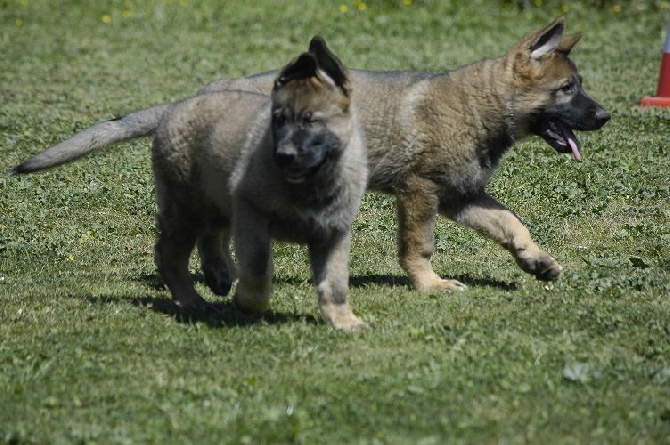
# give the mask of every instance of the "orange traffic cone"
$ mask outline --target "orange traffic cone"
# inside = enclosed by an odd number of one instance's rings
[[[647,96],[642,98],[639,105],[646,106],[652,106],[665,107],[670,106],[670,23],[666,32],[666,38],[663,52],[656,96]]]

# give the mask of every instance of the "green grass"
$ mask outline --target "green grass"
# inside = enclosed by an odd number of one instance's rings
[[[441,275],[459,278],[470,286],[467,293],[434,296],[411,291],[395,257],[395,214],[391,197],[369,193],[355,226],[351,268],[353,307],[377,329],[363,334],[336,333],[319,319],[304,248],[277,244],[275,290],[271,313],[261,321],[245,318],[231,309],[221,325],[183,320],[156,275],[153,260],[155,206],[147,140],[136,141],[41,175],[0,178],[0,440],[6,443],[308,443],[670,444],[670,290],[669,111],[637,108],[640,97],[654,94],[668,13],[667,2],[623,2],[620,13],[608,6],[597,11],[573,1],[567,13],[568,31],[583,30],[586,36],[573,53],[589,92],[613,113],[613,119],[599,132],[581,135],[585,162],[578,164],[534,138],[517,146],[506,157],[489,190],[522,217],[537,240],[567,268],[564,277],[554,284],[543,284],[522,273],[498,246],[441,218],[438,224],[434,266]],[[278,68],[304,49],[311,35],[320,33],[348,66],[372,69],[413,69],[440,71],[502,53],[525,33],[549,22],[556,13],[552,8],[517,10],[482,0],[459,7],[457,1],[369,1],[364,12],[351,2],[343,14],[339,2],[270,1],[220,2],[166,0],[94,2],[56,0],[0,1],[0,168],[7,169],[36,152],[96,122],[151,105],[188,96],[210,80]],[[199,284],[203,296],[215,299]]]

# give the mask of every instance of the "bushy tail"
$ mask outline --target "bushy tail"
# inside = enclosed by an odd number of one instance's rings
[[[109,147],[117,143],[136,138],[148,136],[152,134],[164,113],[171,108],[173,104],[163,104],[135,112],[113,120],[98,123],[76,134],[68,139],[41,152],[10,170],[8,174],[26,174],[50,168],[73,161],[91,152]]]

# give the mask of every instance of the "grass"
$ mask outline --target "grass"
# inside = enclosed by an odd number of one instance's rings
[[[567,11],[568,30],[585,30],[585,37],[573,53],[590,93],[613,113],[613,120],[597,133],[581,134],[585,162],[577,164],[534,138],[516,146],[506,157],[489,190],[522,217],[539,243],[563,263],[567,273],[555,284],[544,284],[524,275],[498,246],[441,218],[438,224],[434,266],[439,273],[468,283],[468,293],[435,295],[412,292],[395,259],[395,216],[391,197],[369,193],[355,225],[351,268],[353,307],[377,328],[363,335],[334,332],[319,319],[304,248],[277,244],[273,311],[262,320],[247,319],[231,309],[222,325],[184,321],[160,283],[153,266],[154,201],[147,140],[135,141],[44,174],[0,178],[0,440],[9,444],[38,443],[477,443],[632,444],[670,443],[670,235],[668,110],[637,108],[640,97],[654,94],[668,12],[667,3],[634,1],[596,11],[575,1]],[[502,53],[527,32],[548,23],[557,12],[552,7],[515,10],[481,0],[460,7],[456,1],[380,1],[343,3],[277,1],[215,2],[164,0],[99,2],[29,0],[0,2],[0,155],[2,170],[100,120],[192,94],[209,80],[278,68],[303,49],[311,35],[321,33],[344,62],[353,67],[439,71]]]

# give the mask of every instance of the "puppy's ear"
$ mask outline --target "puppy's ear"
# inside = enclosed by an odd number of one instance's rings
[[[553,51],[559,46],[562,38],[565,24],[564,19],[560,17],[535,35],[530,44],[531,58],[536,60]]]
[[[279,88],[283,86],[287,83],[294,80],[303,80],[317,75],[318,68],[317,61],[313,55],[309,53],[303,53],[292,61],[281,70],[275,82],[275,88]]]
[[[515,47],[512,51],[517,59],[525,59],[526,63],[539,60],[541,58],[554,52],[560,46],[563,35],[565,24],[564,18],[559,17],[550,24],[539,30],[527,34]]]
[[[331,79],[335,86],[339,87],[347,97],[351,95],[351,85],[347,69],[336,55],[328,48],[324,39],[319,36],[314,36],[310,42],[309,53],[315,57],[319,70]]]
[[[567,56],[573,48],[578,42],[582,37],[582,33],[580,32],[575,33],[563,36],[556,50],[557,51],[561,52]]]

